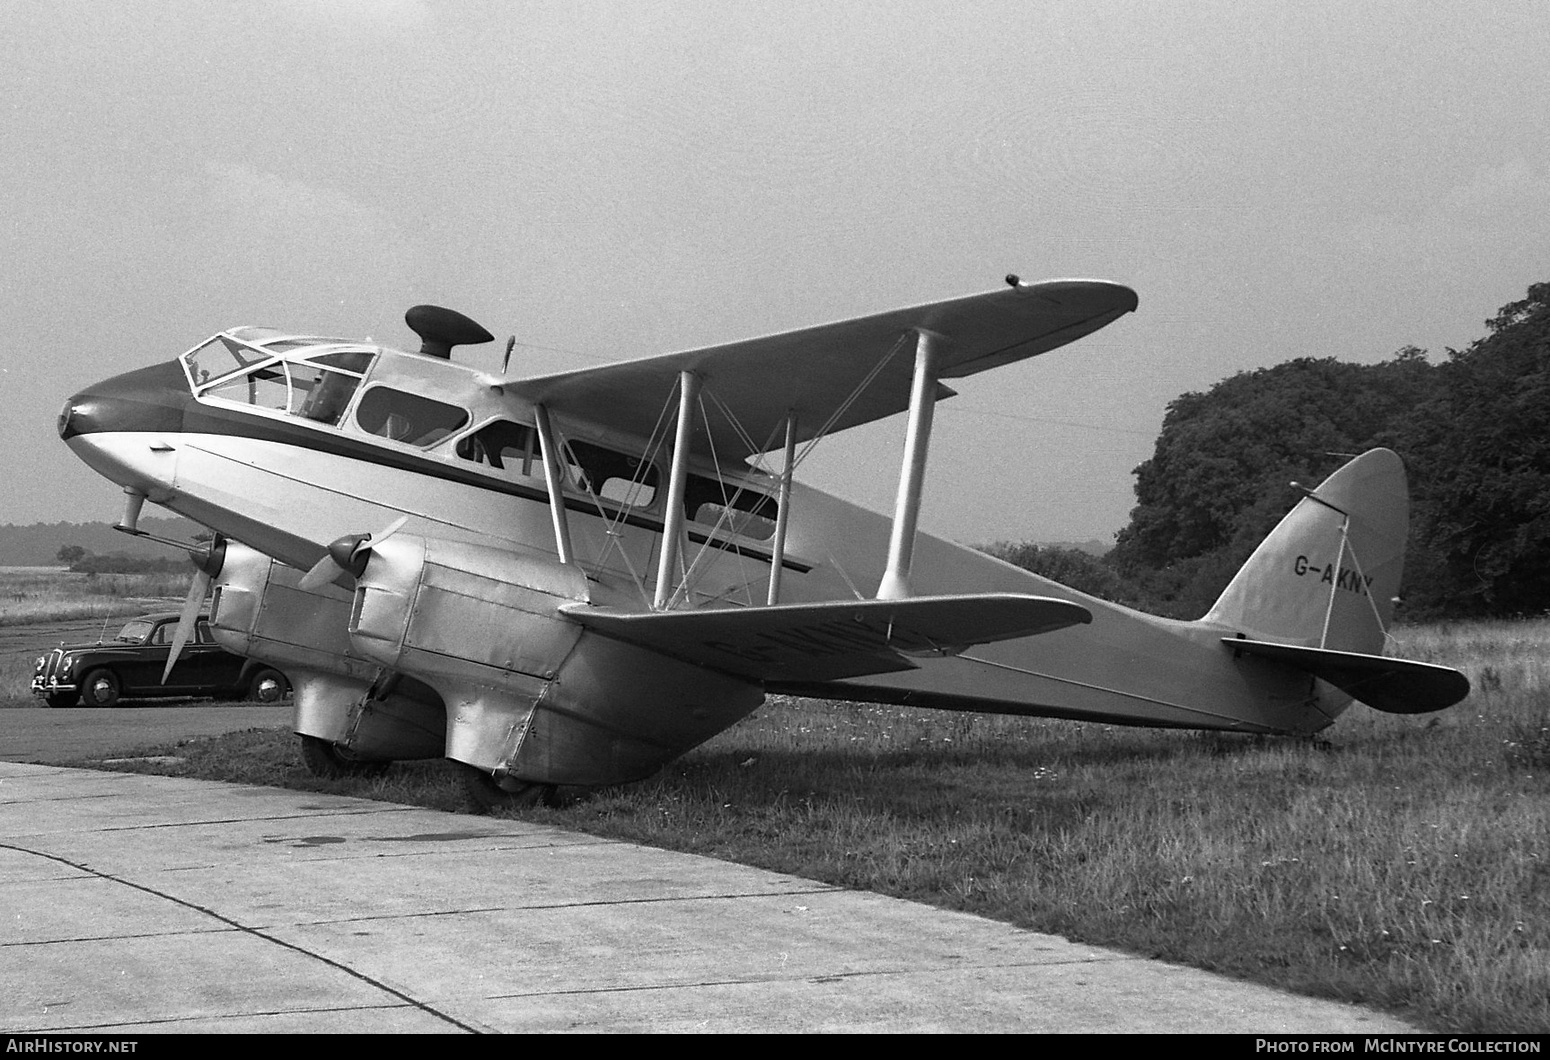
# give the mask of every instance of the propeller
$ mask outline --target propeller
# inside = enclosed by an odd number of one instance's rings
[[[408,520],[408,515],[402,515],[377,534],[357,534],[340,537],[330,544],[325,555],[300,579],[299,586],[303,591],[314,592],[338,578],[342,572],[358,578],[364,571],[372,550],[402,528]]]
[[[190,550],[190,559],[196,568],[177,623],[161,681],[165,685],[183,649],[188,642],[194,630],[198,615],[214,577],[220,573],[225,559],[226,542],[223,537],[215,536],[209,546]]]

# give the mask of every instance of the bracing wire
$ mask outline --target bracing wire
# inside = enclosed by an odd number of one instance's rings
[[[894,344],[836,409],[801,450],[792,465],[793,469],[801,464],[822,439],[826,436],[830,429],[871,384],[904,345],[908,333],[903,333]]]

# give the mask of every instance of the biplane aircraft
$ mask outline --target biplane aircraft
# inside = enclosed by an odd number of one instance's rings
[[[487,806],[541,799],[559,785],[604,785],[640,779],[755,710],[769,693],[1156,726],[1307,735],[1330,724],[1354,698],[1391,713],[1437,711],[1465,697],[1469,683],[1454,669],[1382,656],[1402,566],[1409,506],[1402,462],[1381,448],[1355,458],[1301,498],[1200,621],[1165,620],[1099,600],[917,529],[935,402],[953,394],[944,381],[1004,367],[1075,341],[1137,308],[1133,290],[1091,279],[1024,283],[1014,277],[992,291],[729,344],[555,374],[527,375],[491,372],[452,359],[453,347],[494,341],[483,327],[452,310],[417,305],[405,317],[423,343],[417,352],[258,327],[226,329],[175,359],[94,384],[67,400],[58,430],[77,455],[129,495],[120,529],[134,534],[147,499],[213,530],[208,546],[185,543],[197,568],[183,614],[195,616],[212,586],[211,625],[224,646],[284,670],[295,686],[295,726],[308,766],[322,774],[381,769],[390,760],[443,756],[460,763],[470,797]],[[901,412],[908,418],[892,519],[796,483],[791,469],[824,436]]]

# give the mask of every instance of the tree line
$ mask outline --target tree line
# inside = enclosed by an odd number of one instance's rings
[[[1202,616],[1238,568],[1299,496],[1289,483],[1316,484],[1351,456],[1377,446],[1394,449],[1406,463],[1411,492],[1411,526],[1400,614],[1413,619],[1539,614],[1550,610],[1550,283],[1540,283],[1488,321],[1486,335],[1433,365],[1423,350],[1407,347],[1385,362],[1363,365],[1326,358],[1303,358],[1226,378],[1204,393],[1185,393],[1170,404],[1152,457],[1135,469],[1137,504],[1113,549],[1101,559],[1068,550],[1001,544],[987,550],[1085,592],[1174,617]]]

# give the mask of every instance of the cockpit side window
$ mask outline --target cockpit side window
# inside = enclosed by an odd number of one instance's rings
[[[360,382],[359,377],[339,372],[328,371],[320,367],[310,371],[297,364],[297,369],[304,369],[302,375],[311,374],[313,378],[305,384],[306,396],[300,403],[297,414],[306,418],[331,425],[337,425],[339,420]]]
[[[285,412],[290,410],[292,398],[292,386],[285,362],[272,362],[244,374],[231,378],[212,387],[204,393],[210,396],[262,408]]]
[[[367,350],[333,350],[317,353],[323,340],[282,336],[271,329],[241,328],[221,335],[186,355],[184,362],[197,395],[304,418],[331,426],[338,425],[372,362],[374,353]]]
[[[468,422],[469,414],[462,408],[386,386],[377,386],[366,391],[357,408],[356,421],[362,429],[372,434],[422,447],[428,447],[460,429]]]
[[[231,377],[207,389],[204,395],[302,417],[330,425],[337,424],[360,382],[360,377],[346,372],[334,371],[310,362],[273,361],[259,366],[244,374]]]
[[[456,446],[456,454],[463,459],[487,465],[509,476],[542,476],[542,470],[535,430],[531,427],[500,418],[491,422],[461,439]]]

